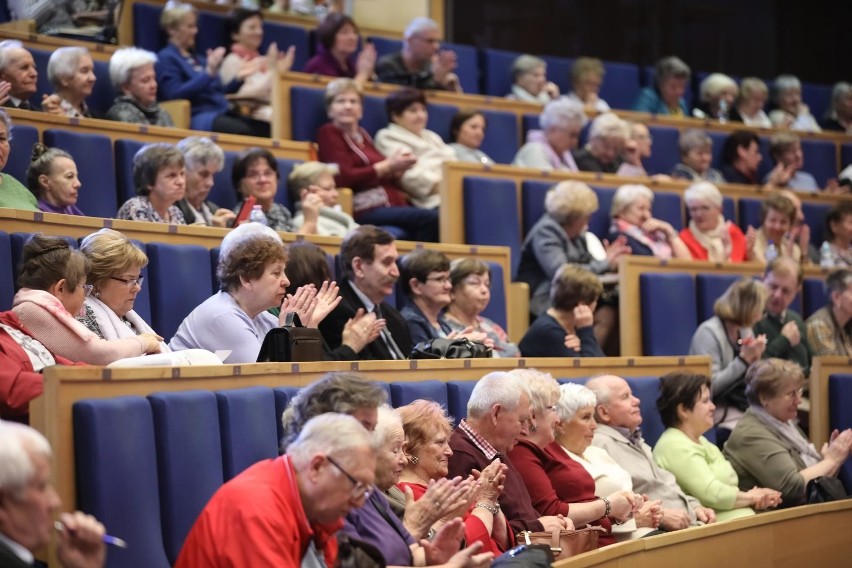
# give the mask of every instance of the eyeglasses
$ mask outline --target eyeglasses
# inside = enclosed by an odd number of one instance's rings
[[[426,281],[434,281],[442,285],[447,283],[450,282],[450,278],[447,274],[443,276],[430,276],[426,278]]]
[[[351,481],[353,485],[351,496],[352,499],[356,501],[368,499],[373,491],[373,486],[369,486],[358,480],[347,471],[330,456],[326,456],[327,460],[333,465]]]
[[[466,285],[477,288],[483,286],[490,289],[490,281],[480,278],[470,277],[463,280]]]
[[[269,170],[257,171],[250,171],[245,174],[246,179],[270,178],[273,178],[277,176],[277,174],[274,170],[270,169]]]
[[[122,282],[126,287],[131,288],[137,285],[141,287],[143,283],[145,278],[142,276],[135,278],[125,279],[111,276],[107,278],[117,281]]]
[[[550,410],[556,412],[558,407],[558,405],[550,405],[545,407],[546,410]]]
[[[798,388],[798,389],[785,393],[784,396],[791,399],[796,398],[800,398],[803,396],[804,390],[803,388]]]

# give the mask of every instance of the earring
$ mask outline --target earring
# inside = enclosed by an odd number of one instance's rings
[[[534,422],[532,422],[530,426],[530,431],[534,433],[535,432],[537,431],[537,424]]]
[[[409,459],[410,462],[415,465],[419,462],[419,458],[416,456],[411,456]]]
[[[100,294],[99,290],[95,289],[94,289],[92,293],[92,294],[95,298],[100,299]]]

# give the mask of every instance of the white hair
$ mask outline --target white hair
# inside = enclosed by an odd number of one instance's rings
[[[436,21],[426,17],[419,17],[412,20],[406,28],[402,37],[406,40],[419,33],[430,30],[439,30],[440,28]]]
[[[557,404],[557,415],[562,422],[567,422],[574,418],[576,414],[580,409],[588,407],[593,407],[599,402],[595,393],[584,385],[573,383],[566,383],[559,386],[560,394],[561,395]]]
[[[213,140],[208,137],[196,136],[190,136],[179,141],[176,145],[179,151],[183,154],[185,162],[185,166],[187,170],[194,170],[212,163],[218,163],[217,171],[221,171],[225,163],[225,156],[223,151]]]
[[[723,204],[723,198],[718,188],[713,184],[707,181],[703,181],[692,185],[687,188],[684,193],[684,202],[688,204],[697,200],[705,200],[718,207],[721,208]]]
[[[701,83],[699,88],[700,98],[701,102],[709,102],[711,98],[719,95],[724,89],[733,89],[735,97],[738,94],[739,88],[734,80],[730,77],[721,73],[712,73],[705,78]]]
[[[630,136],[628,124],[614,113],[608,112],[599,115],[592,121],[589,132],[589,140],[605,138],[618,138],[626,141]]]
[[[8,59],[9,54],[12,50],[19,49],[25,49],[21,41],[12,39],[8,39],[0,42],[0,71],[4,71],[9,62]]]
[[[467,413],[469,418],[478,418],[486,415],[494,405],[499,404],[506,409],[511,411],[518,407],[521,394],[526,394],[530,399],[530,392],[523,380],[507,372],[491,372],[483,377],[475,384],[467,404]]]
[[[14,422],[0,421],[0,490],[15,495],[20,495],[34,474],[34,467],[31,458],[32,454],[39,454],[51,458],[51,449],[48,441],[42,434],[31,427]]]
[[[773,87],[777,99],[778,95],[788,90],[795,89],[801,89],[801,82],[796,76],[787,74],[777,76],[774,82]]]
[[[120,91],[122,87],[129,82],[133,71],[147,64],[155,64],[157,61],[157,56],[152,52],[142,49],[134,47],[127,47],[119,49],[111,56],[109,64],[109,74],[111,82],[115,89]]]
[[[544,68],[546,71],[547,64],[543,59],[529,54],[524,54],[517,57],[514,61],[510,69],[512,76],[515,80],[521,75],[532,72],[539,68]]]
[[[570,99],[560,98],[548,103],[544,108],[539,118],[541,129],[547,130],[553,127],[564,128],[568,128],[572,126],[584,127],[588,121],[581,103]]]
[[[318,454],[329,455],[359,448],[368,448],[374,452],[377,448],[374,436],[369,432],[352,416],[336,413],[325,413],[308,420],[301,430],[297,438],[287,446],[286,454],[291,456],[294,464],[297,468],[306,466],[312,456]]]
[[[684,157],[688,155],[690,151],[706,148],[712,148],[712,138],[702,130],[698,129],[686,129],[680,133],[678,145],[681,156]]]
[[[639,184],[625,184],[618,188],[613,197],[610,214],[613,218],[619,215],[639,198],[645,197],[653,204],[654,194],[647,186]]]
[[[547,407],[551,405],[553,398],[559,396],[559,384],[550,373],[545,373],[533,368],[519,368],[509,371],[509,374],[522,380],[527,386],[531,409],[537,413],[543,413]]]
[[[56,49],[51,55],[48,62],[47,71],[47,75],[50,82],[56,89],[60,88],[62,79],[73,76],[77,69],[81,58],[90,54],[87,48],[74,46],[70,47],[61,47]]]
[[[375,429],[373,435],[377,446],[381,447],[385,445],[393,433],[398,432],[404,432],[402,417],[396,410],[387,404],[383,404],[377,408],[377,420]]]
[[[277,232],[265,225],[254,222],[248,222],[240,225],[228,233],[223,239],[220,248],[220,263],[227,258],[235,247],[245,242],[252,240],[261,238],[274,240],[279,244],[283,246],[283,241]]]

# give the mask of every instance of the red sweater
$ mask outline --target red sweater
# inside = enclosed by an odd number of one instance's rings
[[[732,222],[729,226],[729,232],[731,243],[731,252],[728,261],[733,262],[744,262],[746,259],[746,241],[745,236],[741,230]],[[688,228],[684,228],[680,233],[681,238],[688,248],[694,260],[708,260],[708,252],[697,240]]]

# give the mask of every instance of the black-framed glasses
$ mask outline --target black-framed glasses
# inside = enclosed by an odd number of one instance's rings
[[[357,479],[353,476],[330,456],[326,456],[327,460],[333,465],[351,481],[353,485],[352,493],[351,496],[353,500],[357,501],[362,499],[365,500],[369,498],[374,488],[372,486],[365,484]]]
[[[133,278],[127,279],[111,276],[107,278],[117,281],[121,282],[129,288],[131,288],[136,285],[141,287],[146,277],[142,276],[137,278]]]

